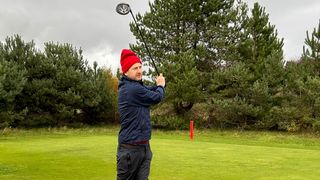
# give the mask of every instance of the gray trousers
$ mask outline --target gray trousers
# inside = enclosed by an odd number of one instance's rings
[[[150,171],[150,166],[152,157],[152,153],[150,149],[150,145],[149,144],[143,145],[134,145],[120,144],[119,146],[118,144],[117,155],[117,180],[148,180],[148,178]]]

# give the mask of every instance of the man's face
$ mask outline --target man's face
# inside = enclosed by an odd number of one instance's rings
[[[135,63],[135,64],[130,67],[130,68],[125,74],[127,77],[133,80],[139,81],[142,80],[142,65],[139,63]]]

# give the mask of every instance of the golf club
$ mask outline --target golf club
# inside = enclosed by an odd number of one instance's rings
[[[136,26],[141,37],[146,50],[147,50],[148,53],[151,60],[156,71],[158,76],[159,76],[159,73],[157,68],[154,62],[153,58],[145,41],[142,33],[140,30],[135,18],[133,14],[129,5],[130,4],[123,3],[121,3],[117,5],[116,9],[117,13],[121,14],[122,15],[126,15],[130,12],[136,25]]]

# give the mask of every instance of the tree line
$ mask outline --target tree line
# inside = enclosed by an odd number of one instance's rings
[[[108,69],[97,68],[97,63],[95,62],[93,68],[88,65],[87,61],[83,59],[82,50],[74,48],[71,44],[45,43],[43,53],[36,48],[34,42],[24,42],[18,34],[14,36],[6,38],[5,41],[0,43],[0,127],[50,127],[70,125],[99,124],[116,121],[117,117],[115,112],[117,107],[116,102],[117,94],[115,86],[117,80]]]
[[[159,119],[155,124],[163,124],[164,118],[171,122],[163,125],[169,127],[175,124],[181,125],[179,121],[196,118],[197,126],[209,127],[252,129],[269,129],[290,131],[311,130],[320,131],[320,63],[319,59],[320,43],[320,26],[311,33],[307,33],[304,49],[300,59],[293,61],[285,61],[283,53],[283,39],[279,38],[275,26],[269,22],[269,16],[266,12],[265,8],[255,3],[252,9],[249,9],[247,3],[233,0],[154,0],[149,6],[151,10],[143,15],[137,14],[136,19],[155,59],[160,71],[164,73],[167,82],[166,95],[166,103],[170,104],[173,109],[174,113],[155,113],[155,119]],[[149,67],[148,75],[154,76],[155,74],[135,23],[131,23],[130,27],[137,40],[135,44],[130,44],[131,48],[141,56]],[[168,106],[163,106],[164,112]]]
[[[153,108],[153,125],[166,128],[186,128],[190,119],[194,119],[197,127],[216,128],[260,129],[294,131],[307,130],[320,131],[320,63],[319,59],[320,43],[320,25],[307,35],[301,58],[294,61],[285,61],[283,54],[283,39],[279,38],[275,26],[270,23],[265,8],[256,3],[251,10],[245,2],[230,0],[155,0],[149,4],[150,10],[143,15],[137,13],[136,18],[158,67],[167,79],[165,102]],[[114,123],[118,122],[117,109],[117,82],[120,75],[119,69],[115,78],[110,69],[98,68],[97,63],[90,67],[82,55],[82,50],[74,48],[71,44],[45,43],[43,51],[38,50],[33,42],[25,42],[17,35],[0,43],[0,127],[32,127]],[[131,22],[130,27],[137,40],[135,44],[129,46],[140,56],[149,68],[145,75],[152,78],[156,75],[135,24]]]

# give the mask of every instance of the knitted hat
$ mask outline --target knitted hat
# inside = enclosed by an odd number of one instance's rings
[[[142,64],[141,60],[137,56],[133,51],[127,49],[123,49],[121,54],[120,65],[121,63],[122,72],[125,73],[130,69],[130,67],[136,63],[138,63]]]

